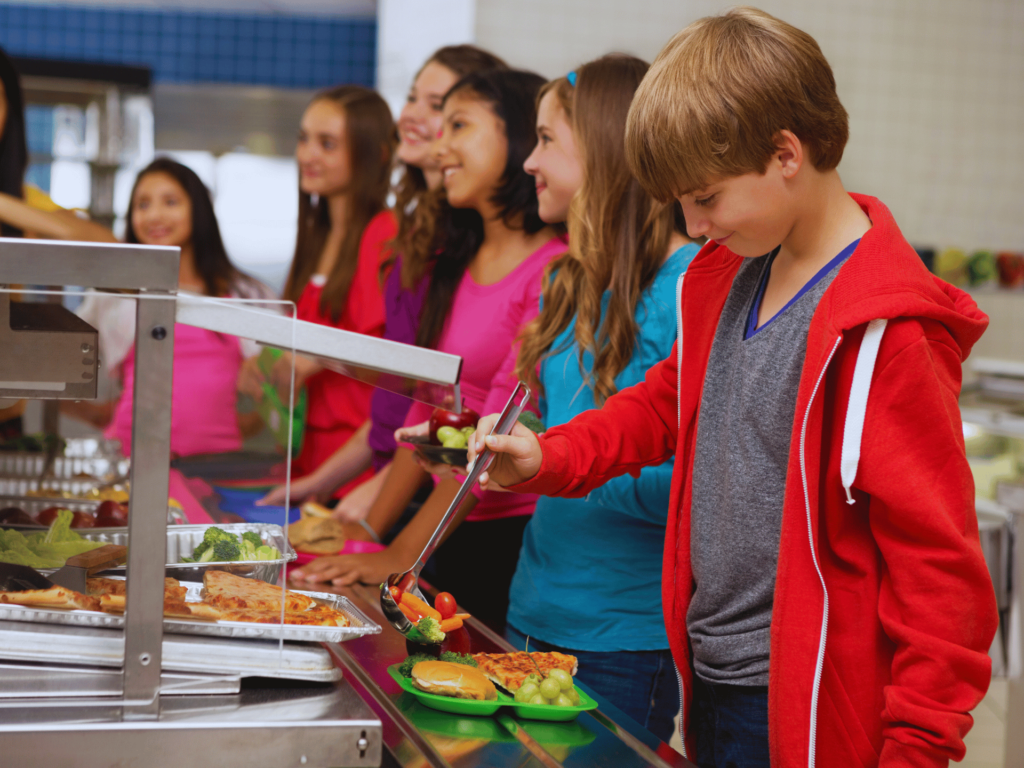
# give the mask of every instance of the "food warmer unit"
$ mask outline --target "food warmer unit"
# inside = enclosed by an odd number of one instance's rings
[[[303,322],[251,305],[177,295],[179,249],[162,247],[0,239],[0,285],[90,286],[125,291],[137,297],[133,438],[127,572],[131,577],[122,629],[0,620],[0,761],[5,766],[146,766],[215,765],[222,766],[375,766],[381,763],[381,721],[342,675],[325,647],[307,643],[165,634],[163,603],[170,445],[172,368],[175,321],[312,355],[353,376],[411,393],[430,403],[456,397],[461,358]],[[83,400],[96,397],[97,332],[59,304],[12,302],[10,289],[0,292],[0,397]],[[355,610],[356,635],[380,630],[374,622]],[[260,676],[242,681],[248,663]]]

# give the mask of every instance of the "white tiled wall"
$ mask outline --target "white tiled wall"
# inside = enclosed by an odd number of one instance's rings
[[[908,239],[915,244],[1024,251],[1024,0],[763,0],[761,7],[814,35],[834,69],[840,95],[851,116],[851,138],[840,170],[848,189],[876,195],[890,206]],[[735,3],[705,0],[476,0],[477,41],[519,65],[551,77],[564,73],[583,61],[610,51],[630,52],[651,60],[671,35],[696,18],[723,11]]]

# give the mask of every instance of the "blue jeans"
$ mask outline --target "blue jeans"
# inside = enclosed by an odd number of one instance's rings
[[[673,732],[673,719],[679,710],[679,687],[670,651],[638,651],[594,652],[569,649],[543,642],[531,637],[529,643],[531,650],[561,652],[576,656],[578,660],[577,678],[664,742],[668,742]],[[505,637],[512,645],[520,649],[525,647],[527,637],[510,625],[506,625]]]
[[[695,673],[692,684],[693,693],[689,720],[691,734],[696,745],[694,758],[699,768],[770,768],[768,733],[768,720],[767,687],[754,687],[712,684],[703,681]]]

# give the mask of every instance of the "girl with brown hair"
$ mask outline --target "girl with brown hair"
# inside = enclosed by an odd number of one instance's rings
[[[384,334],[385,314],[379,275],[387,256],[387,245],[396,235],[395,219],[386,206],[391,166],[395,147],[395,127],[388,106],[376,92],[359,86],[345,85],[320,93],[303,114],[296,152],[299,168],[299,222],[295,254],[282,297],[296,303],[298,319],[374,336]],[[307,421],[301,450],[292,466],[297,477],[308,475],[325,461],[368,421],[372,386],[322,368],[315,360],[295,355],[295,388],[305,385],[308,393]],[[254,357],[248,359],[239,378],[239,388],[259,400],[264,377]],[[291,379],[292,355],[286,353],[277,360],[268,378],[286,399]]]
[[[674,207],[658,203],[643,191],[628,169],[624,151],[624,131],[630,102],[649,65],[633,56],[611,55],[596,60],[547,85],[538,109],[538,145],[524,167],[536,177],[542,216],[548,221],[568,220],[570,250],[546,271],[541,314],[525,329],[516,373],[541,392],[541,418],[548,427],[563,423],[583,411],[600,407],[610,395],[641,380],[649,366],[669,355],[676,338],[673,294],[697,248],[682,235]],[[528,635],[531,649],[568,652],[579,658],[578,677],[667,742],[679,702],[675,675],[661,613],[661,559],[672,470],[671,463],[612,480],[583,499],[539,498],[534,515],[524,534],[522,550],[511,588],[506,638],[522,648]],[[571,556],[564,548],[572,540]]]
[[[503,60],[473,45],[445,46],[434,53],[417,74],[397,122],[399,141],[396,157],[401,165],[394,212],[398,222],[398,233],[392,244],[387,276],[383,279],[386,323],[384,338],[413,345],[436,249],[436,226],[443,194],[440,168],[431,151],[441,128],[443,96],[459,78],[472,72],[507,68]],[[371,466],[375,475],[351,490],[335,507],[335,517],[354,523],[363,520],[381,488],[396,447],[394,432],[403,424],[412,400],[380,388],[372,396],[371,417],[349,440],[309,475],[292,483],[291,499],[324,498]],[[285,492],[283,485],[271,491],[261,504],[284,504]]]

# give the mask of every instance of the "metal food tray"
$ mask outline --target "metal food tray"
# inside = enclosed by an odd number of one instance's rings
[[[342,612],[352,621],[350,627],[330,627],[222,621],[213,622],[172,617],[164,617],[164,629],[166,633],[261,640],[275,640],[321,642],[341,642],[366,635],[381,633],[381,627],[370,619],[347,598],[336,594],[294,590],[289,590],[313,598],[318,603]],[[53,609],[0,603],[0,620],[88,627],[122,628],[125,623],[124,616],[94,611]],[[199,601],[203,587],[201,583],[180,582],[187,590],[186,601]]]
[[[190,563],[181,563],[181,558],[192,556],[193,551],[203,540],[206,530],[212,525],[178,525],[167,528],[166,563],[166,575],[184,582],[202,581],[204,572],[213,569],[226,571],[238,576],[277,584],[283,566],[297,558],[297,554],[288,541],[282,526],[263,523],[235,523],[214,526],[240,537],[247,531],[258,533],[264,542],[275,547],[282,553],[282,557],[273,560]],[[110,544],[129,545],[127,528],[110,528],[106,529],[77,529],[83,538]],[[125,565],[111,570],[125,572]]]
[[[170,633],[164,635],[162,669],[171,671],[296,679],[320,682],[331,682],[342,678],[342,672],[334,663],[328,651],[318,645],[285,643],[282,649],[278,642],[219,638],[206,638]],[[0,658],[10,661],[115,668],[123,666],[124,634],[114,629],[43,625],[27,627],[22,623],[0,622]],[[8,697],[9,691],[0,690],[0,699]]]

